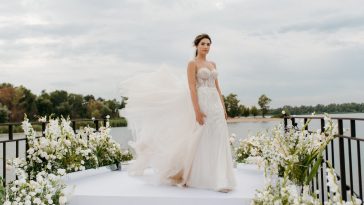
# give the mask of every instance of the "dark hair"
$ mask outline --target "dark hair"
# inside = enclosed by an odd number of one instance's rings
[[[208,34],[203,33],[195,37],[194,43],[195,44],[193,45],[197,47],[201,40],[205,38],[209,39],[210,43],[212,43],[211,39]],[[196,47],[195,56],[197,56],[198,52]]]

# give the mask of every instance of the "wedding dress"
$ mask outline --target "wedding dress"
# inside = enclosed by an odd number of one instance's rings
[[[127,168],[130,175],[142,175],[147,168],[152,168],[155,172],[159,182],[163,183],[221,191],[222,190],[233,190],[236,184],[229,141],[227,124],[224,115],[223,107],[215,83],[218,73],[216,69],[210,69],[206,67],[197,69],[196,82],[198,102],[201,110],[206,116],[203,126],[197,123],[188,85],[186,78],[177,76],[167,69],[160,69],[156,71],[136,76],[122,83],[121,88],[122,95],[128,97],[126,107],[120,111],[120,115],[126,118],[135,140],[129,143],[136,153],[136,160]]]

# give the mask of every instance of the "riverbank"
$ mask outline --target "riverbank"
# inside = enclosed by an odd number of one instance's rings
[[[229,123],[233,123],[250,122],[267,122],[280,121],[284,119],[280,118],[264,118],[260,117],[254,118],[247,118],[242,117],[238,118],[228,118],[227,121]]]

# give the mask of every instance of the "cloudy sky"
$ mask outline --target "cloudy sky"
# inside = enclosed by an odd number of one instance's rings
[[[296,0],[169,0],[62,0],[57,1],[39,0],[15,0],[0,2],[0,82],[8,82],[17,86],[24,85],[38,95],[43,89],[50,91],[63,89],[73,93],[90,94],[108,99],[119,98],[118,85],[120,81],[138,73],[151,71],[163,66],[184,72],[188,61],[193,58],[194,50],[191,43],[197,34],[208,33],[212,37],[213,43],[208,58],[216,62],[218,68],[220,84],[224,94],[237,93],[242,104],[255,105],[260,94],[265,94],[272,99],[272,108],[284,105],[308,105],[349,102],[364,102],[364,5],[362,1],[352,0],[345,1],[337,0],[300,1]]]

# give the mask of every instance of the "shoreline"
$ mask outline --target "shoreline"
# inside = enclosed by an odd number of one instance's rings
[[[249,122],[265,122],[280,121],[284,119],[280,118],[264,118],[260,117],[254,118],[247,118],[242,117],[238,118],[229,118],[227,119],[227,123],[232,123]]]

